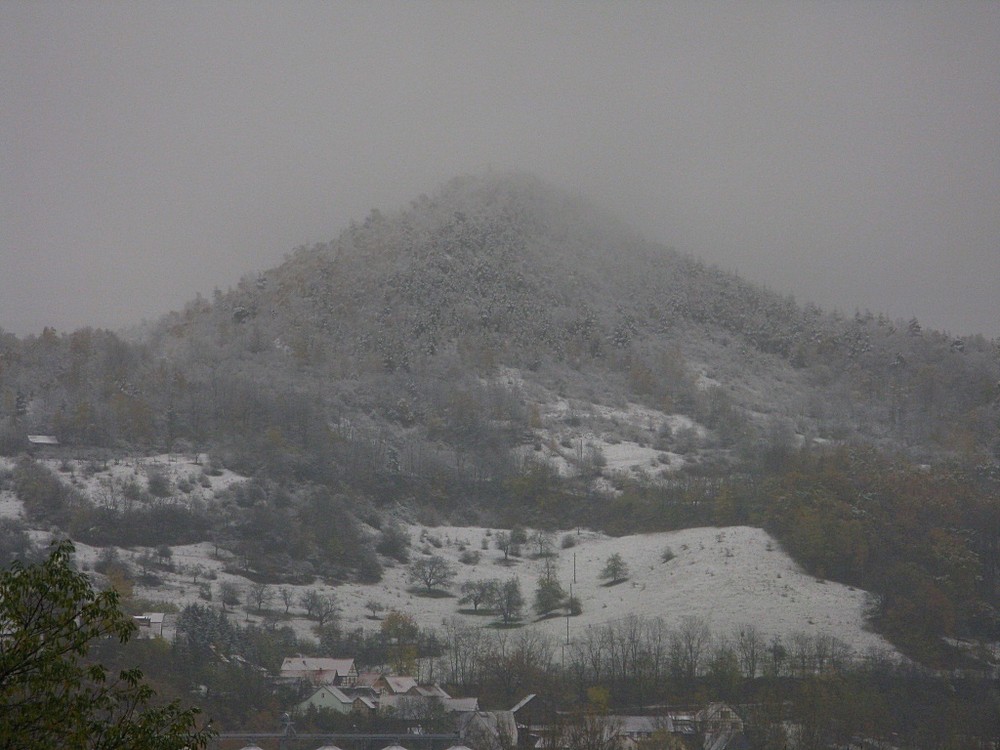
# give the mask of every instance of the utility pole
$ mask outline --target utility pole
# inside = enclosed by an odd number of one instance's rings
[[[570,641],[570,632],[569,622],[571,610],[570,607],[567,607],[566,618],[566,645],[569,645]],[[570,592],[569,597],[570,603],[572,600],[572,584],[570,584]]]

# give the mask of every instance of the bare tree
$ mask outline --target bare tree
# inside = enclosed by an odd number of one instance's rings
[[[186,572],[192,577],[192,584],[196,585],[199,577],[204,577],[207,572],[204,566],[198,564],[187,567]]]
[[[273,590],[267,583],[252,583],[248,588],[248,600],[254,603],[257,612],[261,612],[273,599]]]
[[[446,586],[456,575],[454,567],[443,557],[435,555],[418,559],[411,564],[408,575],[408,581],[415,583],[423,583],[429,593],[436,586]]]
[[[546,674],[550,674],[554,666],[554,644],[550,637],[532,628],[515,631],[502,630],[495,632],[489,643],[489,647],[485,657],[485,672],[487,679],[493,682],[506,701],[514,700],[529,684],[537,684],[537,680]]]
[[[316,620],[318,629],[321,630],[329,623],[336,619],[339,613],[340,609],[335,597],[331,594],[324,596],[320,596],[313,613]]]
[[[703,659],[711,637],[709,627],[703,618],[695,616],[686,616],[682,618],[680,629],[672,634],[671,643],[671,660],[673,664],[673,669],[682,680],[688,685],[692,685],[700,671]]]
[[[310,589],[301,596],[300,601],[301,606],[306,610],[306,616],[312,618],[321,600],[321,595],[314,589]]]
[[[504,531],[499,531],[495,536],[495,543],[497,548],[504,553],[504,562],[508,561],[511,555],[517,556],[518,552],[518,548],[516,544],[512,542],[511,533]]]
[[[736,650],[742,674],[746,679],[751,680],[756,677],[759,664],[765,649],[766,644],[762,635],[756,626],[748,624],[740,628],[736,640]]]
[[[553,536],[552,532],[537,529],[531,537],[531,541],[536,545],[536,553],[538,557],[546,557],[551,555],[553,547]]]
[[[294,592],[287,587],[281,587],[279,590],[279,595],[285,607],[284,613],[287,615],[291,606],[294,602]]]
[[[580,750],[621,750],[624,746],[620,719],[592,710],[587,710],[579,713],[566,723],[565,746]]]
[[[447,660],[447,681],[464,687],[479,684],[483,678],[485,655],[487,651],[487,634],[483,628],[466,624],[461,617],[451,617],[444,621],[444,632],[446,640],[445,656]]]

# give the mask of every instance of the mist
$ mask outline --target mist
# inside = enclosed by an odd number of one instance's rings
[[[459,173],[524,170],[606,205],[649,238],[826,309],[865,309],[959,334],[1000,335],[1000,5],[993,3],[457,3],[201,3],[139,4],[10,2],[0,5],[0,325],[17,335],[85,326],[122,328],[180,307],[193,296],[235,284],[243,274],[275,265],[297,245],[326,241],[374,208],[394,210]]]

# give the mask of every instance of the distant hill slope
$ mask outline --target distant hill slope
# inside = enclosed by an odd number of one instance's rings
[[[245,361],[350,384],[366,413],[394,422],[425,424],[440,405],[429,382],[493,376],[503,364],[574,397],[588,399],[595,391],[617,403],[635,399],[656,408],[699,416],[708,426],[730,432],[722,441],[731,444],[760,432],[763,415],[782,418],[800,435],[830,438],[861,437],[940,452],[972,443],[997,448],[998,346],[979,337],[956,338],[864,313],[847,318],[798,303],[641,238],[598,208],[525,174],[458,177],[431,197],[421,196],[409,208],[387,215],[374,210],[362,224],[353,224],[331,243],[299,249],[279,267],[243,281],[235,289],[165,318],[154,337],[155,349],[171,357]],[[747,424],[730,425],[732,413],[748,416]],[[393,381],[391,397],[378,390],[387,380]]]
[[[849,318],[786,298],[641,238],[599,208],[526,174],[465,176],[393,213],[374,212],[329,243],[296,249],[283,264],[163,317],[140,343],[129,343],[108,332],[85,329],[63,337],[50,330],[24,341],[0,335],[3,383],[0,445],[16,445],[26,432],[59,433],[63,443],[171,447],[176,442],[230,447],[259,461],[263,437],[298,450],[297,464],[322,462],[331,441],[361,441],[375,472],[393,467],[393,452],[418,452],[436,466],[448,452],[475,452],[482,463],[522,446],[539,422],[523,389],[536,387],[569,401],[625,408],[630,403],[696,421],[703,429],[700,448],[746,452],[763,443],[861,439],[927,459],[944,454],[1000,456],[1000,345],[977,336],[958,338],[861,312]],[[499,479],[510,467],[496,466],[479,474]]]
[[[746,527],[694,528],[671,532],[611,537],[591,531],[549,532],[548,545],[571,544],[550,557],[536,556],[536,543],[523,544],[521,552],[508,560],[496,545],[493,530],[477,527],[425,527],[413,525],[404,530],[413,542],[414,560],[433,554],[449,563],[456,575],[444,588],[452,596],[423,596],[408,577],[409,566],[392,563],[379,583],[326,586],[284,584],[293,594],[296,629],[301,638],[312,637],[312,624],[298,605],[304,593],[314,589],[337,596],[343,630],[377,629],[380,622],[371,616],[370,602],[413,616],[417,622],[437,626],[451,619],[468,627],[489,625],[500,616],[474,612],[458,598],[464,583],[516,577],[526,601],[522,621],[560,641],[569,630],[575,643],[590,637],[591,630],[624,622],[629,615],[663,619],[670,628],[678,628],[687,617],[703,621],[717,637],[731,637],[752,626],[768,642],[777,637],[789,645],[802,636],[834,638],[860,659],[874,650],[892,652],[890,644],[867,629],[864,615],[869,593],[805,574],[764,530]],[[169,570],[162,565],[153,584],[137,583],[146,599],[183,605],[203,603],[202,589],[191,582],[191,570],[213,571],[217,582],[228,580],[246,592],[253,583],[204,543],[176,546],[171,552]],[[74,462],[72,482],[62,473],[64,484],[76,487],[97,504],[115,479],[123,484],[138,473],[152,471],[174,485],[202,468],[182,456],[168,455],[113,466],[107,471],[87,477],[82,463]],[[561,608],[554,617],[538,617],[532,607],[534,593],[547,570],[579,599],[583,611],[567,620]],[[186,498],[185,503],[206,502],[247,479],[226,472]],[[611,586],[600,574],[610,556],[620,554],[628,570],[626,580]],[[0,519],[24,517],[24,505],[9,493],[0,490]],[[78,560],[89,568],[100,561],[100,549],[78,542]],[[139,567],[142,553],[122,548],[117,554]],[[262,616],[247,597],[239,619]],[[0,458],[0,472],[14,466]],[[57,472],[59,463],[53,460],[44,463]]]

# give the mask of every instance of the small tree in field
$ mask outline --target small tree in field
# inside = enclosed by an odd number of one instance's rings
[[[439,586],[447,586],[454,578],[456,574],[453,566],[445,558],[435,555],[418,559],[411,564],[408,576],[410,582],[423,584],[428,592]]]
[[[538,615],[544,616],[561,607],[566,599],[566,592],[556,578],[552,576],[545,576],[540,579],[535,593],[534,608]]]
[[[262,612],[265,607],[270,604],[273,597],[273,592],[270,586],[265,583],[252,583],[248,590],[248,599],[253,602],[257,611]]]
[[[303,594],[300,599],[300,604],[306,611],[306,616],[312,618],[317,608],[320,604],[322,596],[314,589],[310,589]]]
[[[462,598],[459,600],[459,604],[465,604],[472,603],[474,611],[478,611],[479,604],[489,605],[494,599],[500,584],[497,579],[489,579],[485,580],[467,581],[461,585]]]
[[[239,593],[239,588],[236,583],[229,581],[223,581],[219,583],[220,596],[224,612],[226,606],[234,606],[240,603]]]
[[[630,574],[628,566],[619,553],[613,553],[607,560],[600,574],[600,578],[609,581],[609,584],[615,584],[627,580]]]
[[[490,605],[501,617],[505,625],[520,620],[524,602],[518,578],[514,577],[502,583],[497,587]]]
[[[340,611],[339,605],[334,595],[330,594],[325,596],[320,596],[313,611],[313,615],[317,621],[317,627],[320,631],[329,624],[336,621]]]

